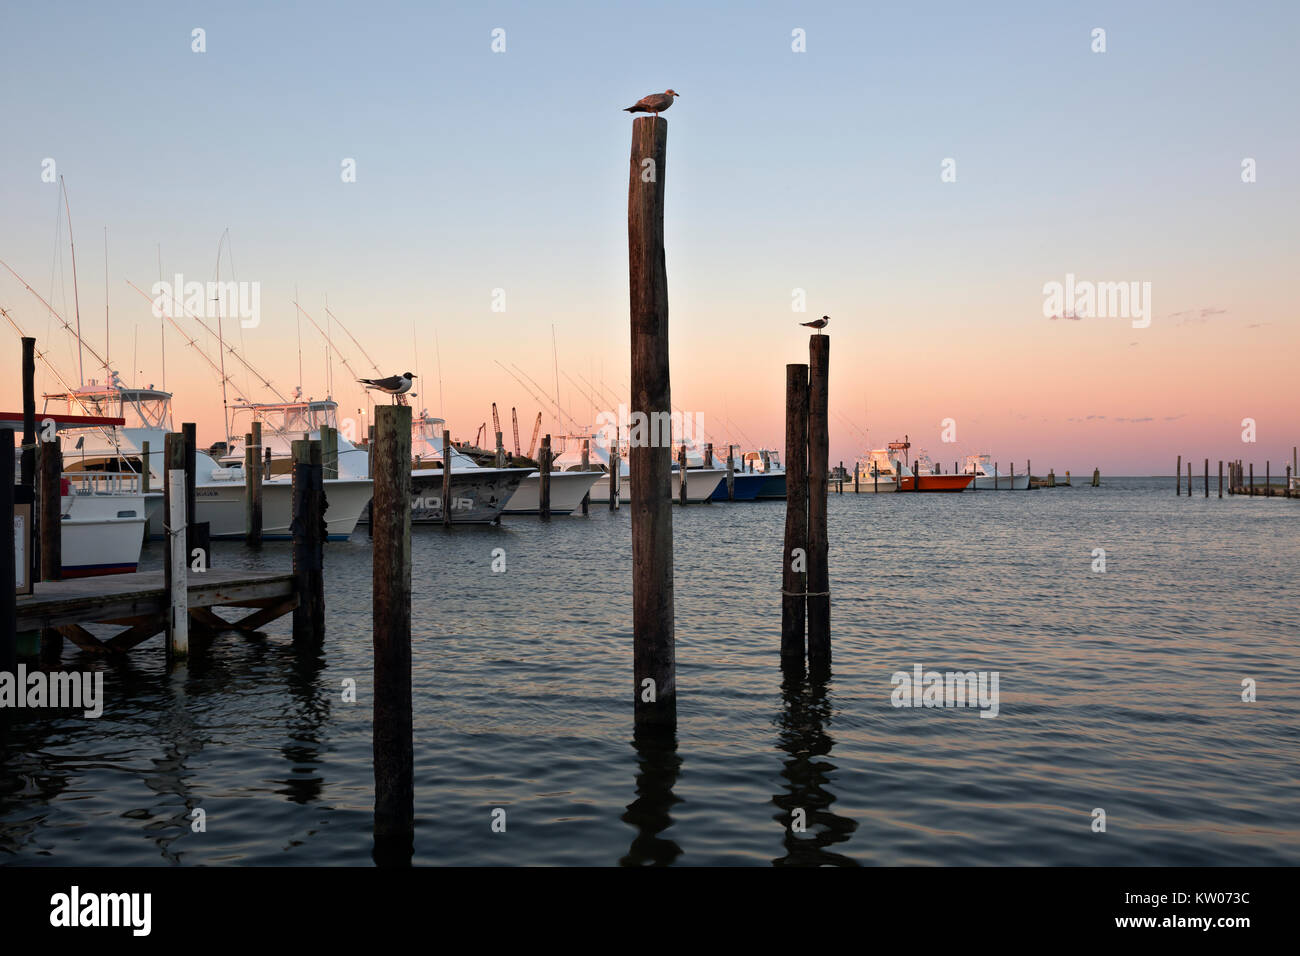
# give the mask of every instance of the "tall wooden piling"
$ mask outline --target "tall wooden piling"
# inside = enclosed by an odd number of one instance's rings
[[[293,637],[295,644],[320,644],[324,640],[325,616],[323,570],[323,548],[326,532],[324,501],[322,450],[320,441],[296,440],[292,442],[293,474],[292,499],[293,570],[299,602],[293,613]],[[375,518],[372,508],[372,523]]]
[[[1253,461],[1249,467],[1249,496],[1253,497],[1255,494],[1255,486],[1253,474]]]
[[[142,440],[141,445],[140,486],[142,494],[146,495],[151,494],[150,442]]]
[[[337,479],[339,475],[339,461],[338,430],[330,426],[321,426],[320,435],[322,450],[323,479]]]
[[[727,467],[726,485],[728,501],[734,501],[734,490],[735,468],[733,445],[729,443],[728,448],[726,468]]]
[[[783,667],[803,667],[805,657],[806,609],[809,504],[807,459],[808,451],[808,365],[788,363],[786,385],[786,509],[784,547],[782,558],[782,608],[781,661]]]
[[[375,788],[374,829],[377,862],[409,862],[413,830],[413,729],[411,675],[411,407],[390,405],[375,407],[375,436],[370,451],[373,472],[372,544],[372,617],[374,672],[373,734],[372,739]]]
[[[22,353],[23,429],[22,444],[20,455],[21,481],[23,487],[29,490],[34,489],[36,477],[36,460],[35,391],[35,338],[23,337],[21,341]]]
[[[549,519],[551,515],[551,466],[552,462],[551,435],[547,433],[544,437],[539,455],[540,484],[539,493],[539,513],[542,519]]]
[[[12,429],[0,429],[0,543],[5,544],[0,549],[0,673],[16,674],[17,639],[16,620],[16,585],[18,573],[15,550],[11,543],[15,540],[14,514],[15,510],[15,435]],[[28,548],[24,547],[22,552],[26,555]]]
[[[1223,498],[1223,460],[1218,460],[1218,497]]]
[[[1272,495],[1271,484],[1271,476],[1270,471],[1271,462],[1266,459],[1265,474],[1265,483],[1264,487],[1265,491],[1265,496],[1268,497]]]
[[[679,497],[681,506],[685,506],[688,502],[688,487],[687,464],[687,457],[685,445],[679,446],[678,457]]]
[[[609,476],[608,480],[609,492],[608,508],[611,512],[619,508],[621,489],[621,427],[616,425],[616,437],[613,446],[610,450],[609,463]]]
[[[1209,498],[1209,460],[1207,457],[1204,461],[1204,497]]]
[[[590,439],[584,439],[582,444],[581,463],[581,469],[584,473],[590,470]],[[589,510],[590,492],[588,491],[584,496],[581,503],[581,512],[584,516],[589,514]]]
[[[40,581],[57,581],[62,579],[61,535],[62,495],[61,491],[62,463],[61,440],[56,436],[50,440],[39,442],[38,479],[38,493],[40,548]],[[13,546],[5,541],[6,546]]]
[[[671,480],[671,447],[665,442],[634,443],[629,455],[632,507],[634,669],[635,721],[640,728],[676,726],[676,705]],[[671,414],[669,343],[669,309],[663,229],[667,121],[659,116],[634,119],[629,168],[628,219],[631,343],[631,412],[641,412],[651,423]]]
[[[1177,459],[1176,468],[1176,496],[1181,496],[1182,493],[1181,488],[1182,460],[1180,454]]]
[[[245,434],[246,445],[245,466],[246,520],[246,544],[261,546],[263,538],[263,498],[262,425],[261,421],[253,421],[251,432]]]
[[[186,471],[186,443],[184,433],[166,433],[163,456],[165,525],[164,580],[169,610],[166,622],[166,651],[169,660],[179,660],[188,657],[188,552],[187,543],[189,516],[187,512]]]
[[[859,479],[860,463],[855,461],[853,483],[853,490],[855,494],[859,493]]]
[[[809,508],[807,602],[808,628],[808,656],[810,671],[824,671],[830,668],[831,661],[827,509],[827,486],[829,462],[828,401],[830,336],[813,334],[809,337],[810,351],[809,376],[809,463]],[[919,476],[913,480],[919,487]]]
[[[453,452],[449,430],[443,430],[443,463],[441,498],[441,509],[442,523],[444,527],[450,527],[452,523],[451,471],[453,458]]]

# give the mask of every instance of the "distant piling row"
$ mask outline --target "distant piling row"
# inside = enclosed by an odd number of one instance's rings
[[[1217,460],[1217,497],[1224,498],[1226,473],[1226,491],[1229,496],[1296,498],[1300,496],[1292,487],[1292,480],[1296,473],[1296,448],[1293,448],[1293,463],[1284,467],[1283,481],[1280,487],[1274,486],[1271,477],[1271,459],[1264,462],[1263,484],[1257,484],[1255,477],[1255,467],[1253,462],[1248,463],[1241,460]],[[1210,459],[1206,458],[1203,462],[1203,497],[1210,497],[1211,480]],[[1182,469],[1182,456],[1177,456],[1175,490],[1178,496],[1183,496]],[[1193,496],[1192,464],[1189,458],[1186,476],[1186,496]]]

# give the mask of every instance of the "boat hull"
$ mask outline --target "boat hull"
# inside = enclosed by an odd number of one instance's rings
[[[1007,475],[999,475],[996,479],[996,489],[995,485],[995,477],[987,475],[980,475],[976,476],[973,483],[969,487],[977,491],[992,490],[1028,490],[1030,486],[1030,476],[1025,474],[1011,476]]]
[[[469,469],[451,472],[451,524],[489,524],[498,520],[512,497],[529,473],[529,469]],[[442,495],[443,473],[441,469],[419,469],[412,472],[412,522],[418,524],[442,523]]]
[[[61,510],[63,517],[60,528],[61,570],[64,577],[69,578],[133,572],[137,570],[147,518],[147,500],[145,495],[71,495],[62,497]]]
[[[859,477],[857,493],[871,494],[876,493],[893,493],[899,490],[896,480],[892,477],[881,477],[874,479],[870,475]],[[852,488],[851,479],[845,486],[846,492]]]
[[[749,501],[757,499],[760,492],[773,476],[759,473],[735,473],[733,477],[733,496],[731,500],[738,501]],[[727,483],[725,476],[712,495],[712,500],[719,501],[728,501]],[[784,495],[784,484],[782,480],[782,498]],[[688,492],[690,483],[688,479]]]
[[[603,473],[602,472],[552,472],[550,476],[550,509],[552,515],[568,515],[579,508],[584,497]],[[533,472],[522,481],[507,503],[503,513],[511,515],[540,514],[540,495],[541,477],[539,472]]]
[[[900,492],[961,492],[972,482],[972,475],[922,475],[917,478],[906,476],[900,479]],[[919,490],[914,484],[919,480]]]
[[[195,491],[196,522],[208,522],[211,540],[243,538],[245,534],[245,487],[242,481],[221,481],[197,485]],[[368,479],[328,479],[323,482],[327,506],[325,515],[328,540],[345,540],[350,537],[364,511],[368,506],[372,492],[372,482]],[[292,482],[287,478],[276,477],[262,484],[263,510],[263,540],[291,540]],[[158,513],[150,516],[149,531],[151,538],[163,537],[163,515],[160,508]]]
[[[687,503],[701,503],[711,500],[720,483],[722,482],[725,496],[725,469],[689,469],[687,475]],[[609,476],[603,475],[591,487],[591,502],[609,503]],[[629,475],[622,475],[620,479],[619,500],[623,503],[631,503],[631,484]],[[671,500],[675,503],[680,502],[680,477],[678,471],[673,471],[671,481]]]

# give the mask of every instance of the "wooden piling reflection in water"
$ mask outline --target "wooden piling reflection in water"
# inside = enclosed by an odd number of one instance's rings
[[[671,469],[672,450],[668,442],[635,442],[629,451],[633,567],[634,691],[635,722],[640,727],[676,727],[675,641],[672,536]],[[631,408],[654,423],[671,415],[669,344],[669,307],[664,244],[664,197],[667,121],[660,116],[638,117],[633,123],[629,169],[628,226],[631,346]]]
[[[411,683],[411,407],[390,405],[375,408],[375,439],[371,449],[373,481],[372,533],[372,617],[374,666],[373,747],[375,791],[374,814],[375,859],[382,864],[409,862],[412,850],[414,807],[413,780],[413,727]],[[449,448],[443,462],[450,461]]]
[[[828,670],[831,662],[827,508],[829,456],[828,414],[828,391],[830,335],[810,335],[808,435],[808,490],[809,512],[808,549],[808,661],[812,672]],[[919,486],[919,478],[914,478],[915,483]]]
[[[293,612],[293,639],[296,644],[306,642],[317,644],[323,642],[325,625],[323,566],[323,547],[325,536],[322,450],[320,441],[296,440],[291,443],[293,469],[291,530],[293,566],[299,603]]]
[[[781,662],[783,667],[803,667],[805,654],[808,530],[808,486],[807,482],[808,416],[808,366],[804,364],[787,364],[785,464],[786,468],[786,509],[784,543],[782,558],[782,592]]]

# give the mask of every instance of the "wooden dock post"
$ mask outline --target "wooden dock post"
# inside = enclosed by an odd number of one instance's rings
[[[684,507],[688,502],[687,458],[685,445],[684,444],[679,447],[678,456],[679,492],[680,504]]]
[[[728,443],[726,487],[727,489],[727,501],[734,501],[734,482],[735,474],[733,444]]]
[[[205,569],[210,569],[213,565],[210,546],[210,523],[197,523],[196,480],[197,444],[195,423],[182,423],[182,432],[184,447],[184,456],[187,533],[187,563],[196,548],[202,551]]]
[[[23,424],[22,447],[20,453],[21,485],[30,490],[34,489],[36,477],[36,445],[37,439],[35,423],[35,338],[23,337],[21,341],[22,354]]]
[[[1264,497],[1271,497],[1272,493],[1271,488],[1271,477],[1270,470],[1271,462],[1266,459],[1265,476],[1265,490]]]
[[[1179,455],[1177,459],[1176,468],[1176,496],[1182,497],[1181,484],[1182,462],[1181,455]]]
[[[372,741],[375,788],[374,829],[377,862],[404,863],[410,860],[414,817],[411,616],[411,406],[386,405],[375,407],[375,436],[370,449],[373,479],[372,612],[374,675],[373,734]]]
[[[621,426],[616,426],[616,438],[613,446],[610,451],[609,476],[609,511],[618,510],[620,504],[621,484]]]
[[[1204,497],[1209,498],[1209,460],[1207,457],[1204,461]]]
[[[292,506],[293,566],[299,603],[293,612],[293,638],[295,644],[324,642],[325,614],[323,572],[323,547],[326,534],[324,502],[322,451],[320,441],[296,440],[291,444],[293,463]],[[372,523],[375,516],[372,508]]]
[[[443,430],[443,463],[441,498],[441,509],[442,525],[449,528],[452,524],[451,469],[454,455],[449,430]]]
[[[853,484],[853,490],[855,494],[859,494],[860,462],[855,462]]]
[[[1219,460],[1218,465],[1218,497],[1223,498],[1223,460]]]
[[[1291,477],[1292,471],[1291,466],[1286,466],[1286,473],[1284,489],[1284,497],[1289,498],[1291,497],[1290,489],[1291,487]]]
[[[61,490],[62,464],[61,440],[56,435],[52,440],[39,442],[38,475],[38,493],[40,548],[40,581],[57,581],[62,579],[61,538],[62,495]],[[6,546],[13,547],[9,542],[2,542]]]
[[[712,443],[705,443],[704,460],[704,467],[710,470],[714,468],[713,447]]]
[[[541,518],[548,520],[551,516],[551,483],[550,479],[552,459],[551,442],[551,434],[546,434],[543,439],[539,457],[540,483],[539,496],[539,513]]]
[[[254,420],[251,432],[245,434],[246,446],[245,464],[246,500],[246,544],[260,546],[263,539],[263,507],[262,423]]]
[[[809,488],[808,575],[807,579],[808,656],[810,671],[827,672],[831,664],[830,617],[827,511],[827,476],[829,464],[828,401],[830,336],[814,334],[809,337],[810,352],[809,373]]]
[[[495,434],[496,451],[495,464],[496,468],[501,468],[505,467],[505,452],[503,442],[503,433],[498,430]],[[584,507],[584,514],[587,512]],[[586,469],[584,464],[584,471]]]
[[[184,433],[166,433],[163,458],[165,534],[164,577],[169,609],[166,622],[166,651],[169,662],[188,657],[189,644],[188,583],[188,551],[187,544],[189,517],[186,510],[187,500],[186,477],[186,442]]]
[[[787,364],[785,461],[786,467],[786,508],[782,570],[782,622],[780,655],[783,668],[803,668],[806,652],[805,642],[806,624],[809,502],[807,457],[808,453],[808,413],[809,409],[808,366],[804,364]]]
[[[657,440],[633,443],[629,456],[632,505],[634,668],[635,721],[639,728],[676,726],[675,644],[671,485],[671,446]],[[653,423],[671,414],[669,343],[669,307],[664,246],[664,198],[667,122],[660,116],[634,119],[629,168],[628,219],[631,345],[631,413],[642,413]]]
[[[141,452],[140,485],[142,494],[147,495],[151,493],[150,443],[147,441],[142,441],[141,446]]]
[[[1100,475],[1099,468],[1095,467],[1092,479],[1092,487],[1100,487]]]
[[[321,426],[320,431],[322,455],[323,479],[338,479],[339,473],[338,430],[330,426]]]
[[[1253,461],[1249,467],[1249,496],[1253,497],[1255,494],[1255,486],[1253,472]]]
[[[582,447],[581,470],[585,472],[590,470],[590,439],[584,439]],[[588,491],[584,496],[581,503],[581,512],[584,516],[589,514],[589,510],[590,492]]]
[[[0,673],[16,674],[17,642],[17,613],[16,594],[17,570],[15,549],[11,543],[15,541],[14,515],[15,507],[15,435],[12,429],[0,429],[0,541],[4,546],[0,548]],[[28,340],[24,339],[24,353]],[[28,548],[24,546],[23,551],[27,555]]]

